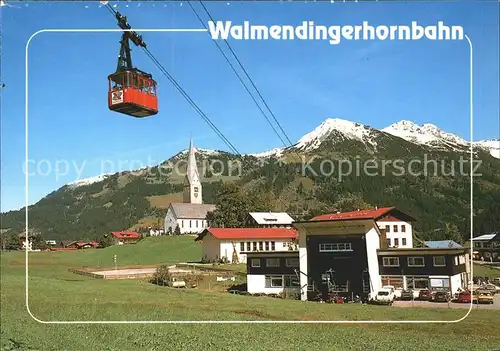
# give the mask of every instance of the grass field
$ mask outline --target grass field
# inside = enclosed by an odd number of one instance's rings
[[[328,350],[414,350],[491,350],[500,346],[500,311],[484,310],[473,310],[463,322],[450,324],[366,324],[339,325],[317,324],[224,324],[136,325],[114,324],[101,325],[89,324],[42,324],[32,319],[25,308],[25,279],[24,252],[1,254],[1,334],[2,350],[273,350],[300,350],[305,349]],[[29,269],[29,305],[32,313],[42,321],[108,320],[122,321],[131,320],[286,320],[303,321],[326,320],[454,320],[463,317],[466,310],[414,308],[410,309],[379,306],[322,304],[261,297],[249,297],[196,289],[177,290],[153,285],[145,281],[133,280],[96,280],[68,272],[69,268],[85,266],[113,266],[113,255],[117,255],[119,265],[141,265],[166,264],[198,260],[202,249],[189,237],[160,237],[147,239],[135,245],[114,247],[104,249],[67,252],[31,253]]]

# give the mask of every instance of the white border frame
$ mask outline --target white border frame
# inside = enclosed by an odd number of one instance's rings
[[[424,323],[437,324],[456,323],[461,321],[468,317],[473,307],[472,298],[467,313],[460,319],[449,321],[426,320],[416,321],[401,320],[387,321],[367,321],[363,320],[351,321],[279,321],[272,320],[266,321],[249,321],[227,320],[215,321],[211,320],[193,321],[127,321],[123,320],[109,321],[45,321],[38,318],[33,314],[29,306],[28,259],[28,251],[26,247],[25,254],[25,301],[28,314],[36,321],[42,324],[420,324]],[[144,32],[207,32],[207,29],[132,29],[128,30],[118,29],[42,29],[31,35],[26,44],[25,51],[25,148],[25,194],[26,208],[25,218],[26,224],[25,229],[27,241],[29,239],[28,226],[29,187],[28,156],[28,52],[29,46],[33,38],[42,33],[47,32],[119,32],[127,31]],[[470,83],[469,85],[470,99],[469,103],[470,107],[470,175],[471,179],[470,198],[471,211],[470,216],[470,236],[471,242],[473,237],[473,153],[473,48],[471,40],[468,35],[464,35],[469,44],[470,70],[469,75]],[[471,245],[470,252],[470,268],[471,280],[473,277],[473,248]]]

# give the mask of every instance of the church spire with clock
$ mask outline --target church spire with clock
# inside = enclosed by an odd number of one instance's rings
[[[202,204],[202,187],[201,183],[195,155],[195,149],[191,138],[188,154],[187,167],[186,175],[184,180],[183,199],[184,203],[198,204]]]

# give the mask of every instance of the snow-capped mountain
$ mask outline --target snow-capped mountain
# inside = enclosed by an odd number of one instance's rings
[[[311,132],[303,136],[293,147],[302,150],[306,150],[308,151],[317,149],[323,141],[329,138],[331,134],[335,132],[337,135],[341,134],[343,138],[358,140],[375,148],[377,144],[372,135],[377,131],[371,127],[358,123],[336,118],[329,118],[323,122]]]
[[[452,144],[464,146],[468,144],[465,140],[453,134],[444,132],[433,124],[427,123],[420,126],[410,121],[403,120],[382,129],[382,131],[392,135],[400,137],[408,141],[418,144],[422,144],[432,146],[440,146],[443,144]]]
[[[445,132],[433,124],[427,123],[420,126],[410,121],[403,120],[382,129],[382,131],[401,138],[413,143],[438,148],[450,149],[459,151],[470,147],[470,142],[467,141],[451,133]],[[500,158],[500,140],[484,140],[472,142],[473,146],[481,148],[489,152],[493,157]]]
[[[316,150],[323,142],[332,138],[357,140],[363,142],[367,148],[377,149],[377,138],[382,132],[398,137],[415,144],[423,145],[434,148],[459,151],[468,151],[470,143],[454,134],[443,131],[434,124],[427,123],[420,126],[411,121],[405,120],[400,121],[380,130],[359,123],[337,118],[329,118],[324,121],[316,128],[299,139],[297,143],[290,147],[274,148],[265,152],[246,155],[260,158],[275,157],[280,157],[287,151],[294,149],[300,152]],[[474,141],[473,145],[488,152],[494,157],[500,159],[500,140],[492,140]],[[67,185],[74,187],[91,184],[103,180],[112,174],[102,174],[97,176],[74,181]],[[215,155],[224,151],[196,148],[197,155],[204,156]],[[189,150],[185,149],[171,158],[178,159],[186,156]]]
[[[481,141],[473,142],[473,145],[480,147],[489,151],[492,156],[500,159],[500,140],[496,140],[492,139],[490,140],[485,140]]]

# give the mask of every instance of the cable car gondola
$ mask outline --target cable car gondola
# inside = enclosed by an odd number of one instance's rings
[[[127,30],[123,32],[119,57],[116,72],[108,76],[108,106],[110,110],[138,118],[148,117],[158,113],[158,101],[155,81],[150,74],[133,67],[132,63],[129,39],[137,46],[147,47],[140,35],[133,31],[130,31],[131,27],[126,21],[126,17],[116,12],[116,17],[121,28]]]

